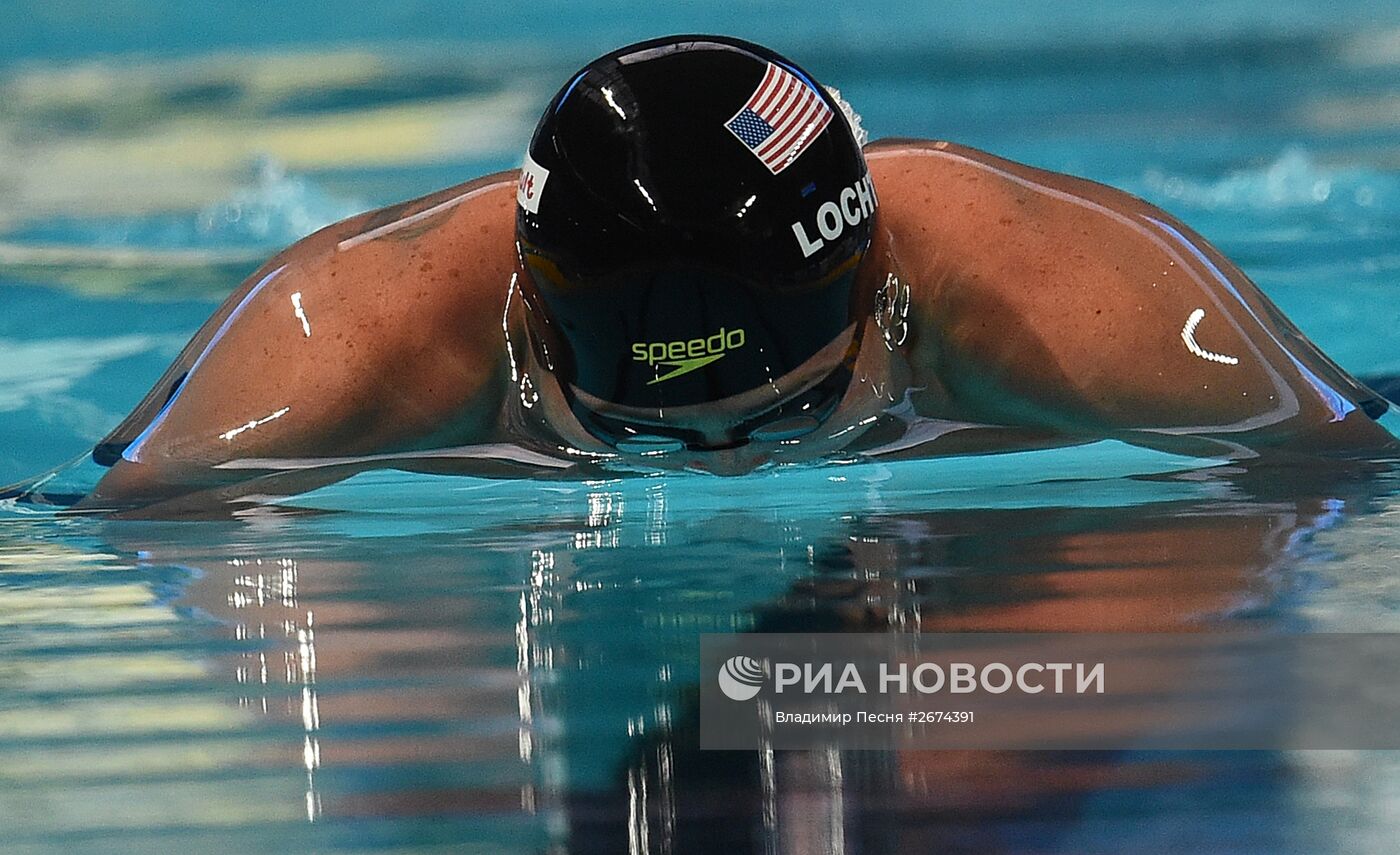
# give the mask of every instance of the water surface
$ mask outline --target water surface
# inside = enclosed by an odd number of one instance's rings
[[[1291,631],[1394,631],[1400,623],[1397,474],[1384,466],[1255,472],[1105,444],[1040,454],[763,473],[731,481],[693,475],[546,485],[372,473],[289,503],[314,512],[195,523],[119,521],[0,508],[0,847],[13,852],[815,851],[827,846],[873,852],[1385,852],[1395,840],[1400,768],[1389,753],[702,754],[694,749],[697,633],[743,630],[1096,630],[1260,627]],[[369,10],[315,3],[271,10],[124,2],[117,20],[59,4],[16,1],[0,46],[0,483],[29,476],[81,454],[130,408],[221,297],[276,248],[331,220],[516,164],[536,114],[570,70],[625,40],[674,31],[721,31],[768,41],[844,92],[874,134],[942,137],[1118,185],[1158,203],[1219,244],[1342,366],[1358,374],[1400,374],[1400,13],[1390,4],[1231,1],[1194,16],[1167,2],[903,4],[874,12],[844,4],[742,3],[665,12],[652,5],[545,4],[530,11],[429,2]]]

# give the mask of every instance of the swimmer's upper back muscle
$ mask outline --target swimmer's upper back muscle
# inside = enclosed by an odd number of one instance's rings
[[[418,200],[362,215],[323,229],[275,257],[239,288],[203,327],[138,408],[103,443],[122,457],[94,495],[163,494],[170,485],[207,485],[230,479],[209,468],[239,458],[331,457],[414,449],[471,441],[494,428],[499,401],[501,319],[513,263],[514,173],[491,176]]]

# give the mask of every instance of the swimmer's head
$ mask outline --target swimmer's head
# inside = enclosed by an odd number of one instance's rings
[[[815,429],[836,407],[849,384],[863,325],[855,288],[857,269],[871,242],[876,199],[860,146],[838,103],[800,67],[761,46],[723,37],[691,36],[652,40],[605,55],[574,75],[550,103],[531,140],[518,189],[517,227],[528,325],[539,359],[556,374],[572,409],[590,433],[625,451],[683,445],[693,449],[731,448],[750,441],[792,438]]]

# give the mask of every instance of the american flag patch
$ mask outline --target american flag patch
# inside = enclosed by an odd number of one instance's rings
[[[775,176],[796,160],[825,128],[833,116],[833,111],[813,88],[788,71],[770,62],[760,83],[744,106],[724,124]]]

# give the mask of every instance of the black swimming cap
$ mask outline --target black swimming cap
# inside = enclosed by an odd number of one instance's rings
[[[550,104],[533,135],[518,186],[517,233],[525,275],[520,278],[531,331],[540,358],[558,377],[573,410],[592,433],[621,448],[633,436],[667,437],[695,448],[734,447],[751,437],[782,438],[812,430],[836,405],[847,387],[862,326],[854,286],[858,266],[871,241],[876,199],[861,149],[838,103],[802,69],[766,48],[731,38],[687,35],[644,42],[601,57],[573,76]]]

